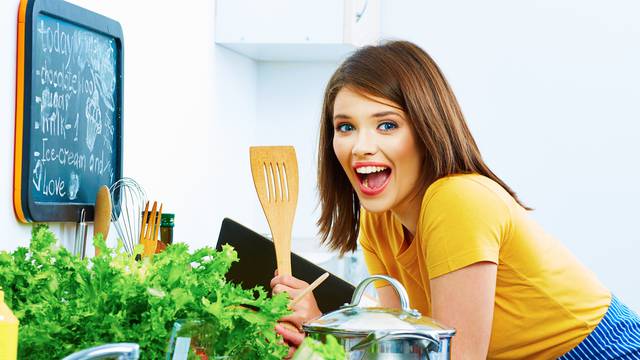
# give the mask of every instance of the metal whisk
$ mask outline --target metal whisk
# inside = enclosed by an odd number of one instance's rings
[[[112,201],[111,221],[113,222],[127,252],[133,254],[134,248],[139,241],[142,219],[142,215],[147,198],[146,194],[141,185],[131,178],[124,177],[111,185],[110,190]]]

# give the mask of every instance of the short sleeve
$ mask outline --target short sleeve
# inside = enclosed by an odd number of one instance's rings
[[[488,261],[498,264],[501,244],[509,228],[510,218],[510,211],[505,199],[498,194],[496,190],[486,185],[464,177],[454,177],[444,181],[423,204],[420,222],[422,226],[420,230],[423,240],[421,246],[425,256],[430,279],[449,273],[478,262]]]

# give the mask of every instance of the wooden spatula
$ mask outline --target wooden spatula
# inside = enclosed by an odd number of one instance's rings
[[[298,168],[295,150],[292,146],[263,146],[250,148],[250,158],[253,181],[262,207],[271,231],[276,253],[277,265],[279,275],[291,275],[291,235],[298,194]]]
[[[96,199],[94,217],[94,238],[98,233],[103,233],[103,238],[106,241],[108,235],[111,219],[111,209],[112,207],[109,189],[105,184],[98,189]],[[99,249],[95,246],[95,256],[99,255]]]

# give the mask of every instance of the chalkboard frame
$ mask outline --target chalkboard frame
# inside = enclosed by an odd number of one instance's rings
[[[20,222],[79,222],[81,213],[84,208],[86,221],[93,221],[94,216],[95,200],[89,203],[68,203],[60,202],[52,203],[36,202],[30,192],[31,166],[30,146],[31,144],[30,131],[33,119],[31,112],[33,67],[34,36],[37,32],[37,17],[43,14],[99,34],[113,38],[117,49],[116,60],[116,75],[115,118],[114,130],[115,148],[114,182],[122,177],[123,113],[123,88],[124,42],[122,27],[117,21],[62,0],[21,0],[18,21],[18,36],[16,90],[16,116],[14,162],[14,208],[16,216]]]

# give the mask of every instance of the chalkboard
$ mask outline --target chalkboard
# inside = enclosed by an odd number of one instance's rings
[[[119,23],[93,12],[60,0],[32,0],[22,2],[19,28],[23,25],[24,42],[18,41],[18,67],[23,66],[23,76],[18,75],[18,82],[23,79],[23,89],[18,83],[19,102],[16,113],[16,149],[14,202],[18,219],[22,221],[79,221],[80,210],[85,209],[88,221],[92,220],[96,192],[101,185],[111,185],[121,177],[122,159],[122,110],[123,36]],[[24,11],[24,22],[20,22]]]

